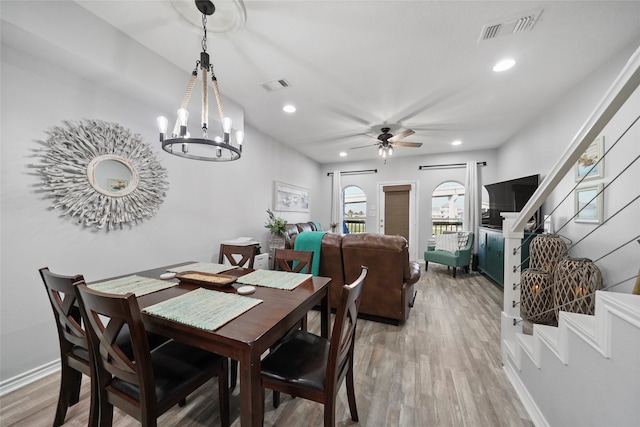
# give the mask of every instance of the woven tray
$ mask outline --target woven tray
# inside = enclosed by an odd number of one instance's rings
[[[197,271],[184,271],[176,275],[176,278],[182,282],[194,284],[204,287],[213,287],[215,288],[228,287],[238,279],[234,276],[220,274],[199,272]]]

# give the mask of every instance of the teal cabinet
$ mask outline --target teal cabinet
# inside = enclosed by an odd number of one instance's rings
[[[478,261],[478,266],[479,270],[503,288],[504,280],[504,238],[501,230],[479,227]],[[529,249],[529,244],[532,237],[530,233],[525,233],[524,245],[521,249],[521,261],[526,263],[520,267],[523,270],[528,267]]]

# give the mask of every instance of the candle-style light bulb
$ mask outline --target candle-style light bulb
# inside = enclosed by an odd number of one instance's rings
[[[225,134],[229,134],[231,132],[232,124],[232,119],[228,117],[224,117],[222,121],[223,131]]]
[[[214,137],[214,141],[221,144],[223,143],[223,139],[219,136],[215,136],[217,137]],[[218,158],[222,156],[222,149],[220,148],[216,148],[216,155]]]
[[[389,156],[393,155],[393,147],[391,146],[389,146],[388,150],[388,154]]]
[[[188,111],[183,108],[181,108],[177,110],[178,120],[178,122],[180,126],[180,136],[184,137],[186,135],[187,131],[187,126],[189,115]]]
[[[244,139],[244,132],[239,130],[239,131],[236,132],[236,140],[238,144],[238,146],[241,152],[242,152],[242,148]]]
[[[157,124],[159,129],[160,137],[159,137],[161,142],[164,141],[166,135],[168,124],[168,120],[167,118],[163,116],[159,116],[157,119]]]
[[[382,157],[383,155],[383,149],[384,148],[380,147],[378,149],[378,155]]]

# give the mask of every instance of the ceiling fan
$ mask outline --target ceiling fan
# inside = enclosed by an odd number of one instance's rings
[[[376,137],[368,134],[362,134],[366,136],[377,140],[376,144],[369,144],[364,146],[354,147],[351,149],[356,149],[374,146],[378,146],[378,155],[383,158],[393,155],[393,147],[410,147],[417,148],[422,146],[422,143],[402,141],[400,140],[415,133],[412,129],[406,129],[395,135],[389,133],[390,129],[389,127],[382,127],[381,130],[382,133]]]

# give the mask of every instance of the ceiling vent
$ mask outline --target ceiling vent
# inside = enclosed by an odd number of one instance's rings
[[[277,79],[269,81],[260,84],[268,92],[281,90],[287,88],[291,86],[285,79]]]
[[[536,11],[500,21],[495,23],[485,25],[482,30],[479,41],[480,42],[492,39],[497,37],[520,33],[526,31],[531,30],[539,18],[543,10],[541,9]]]

